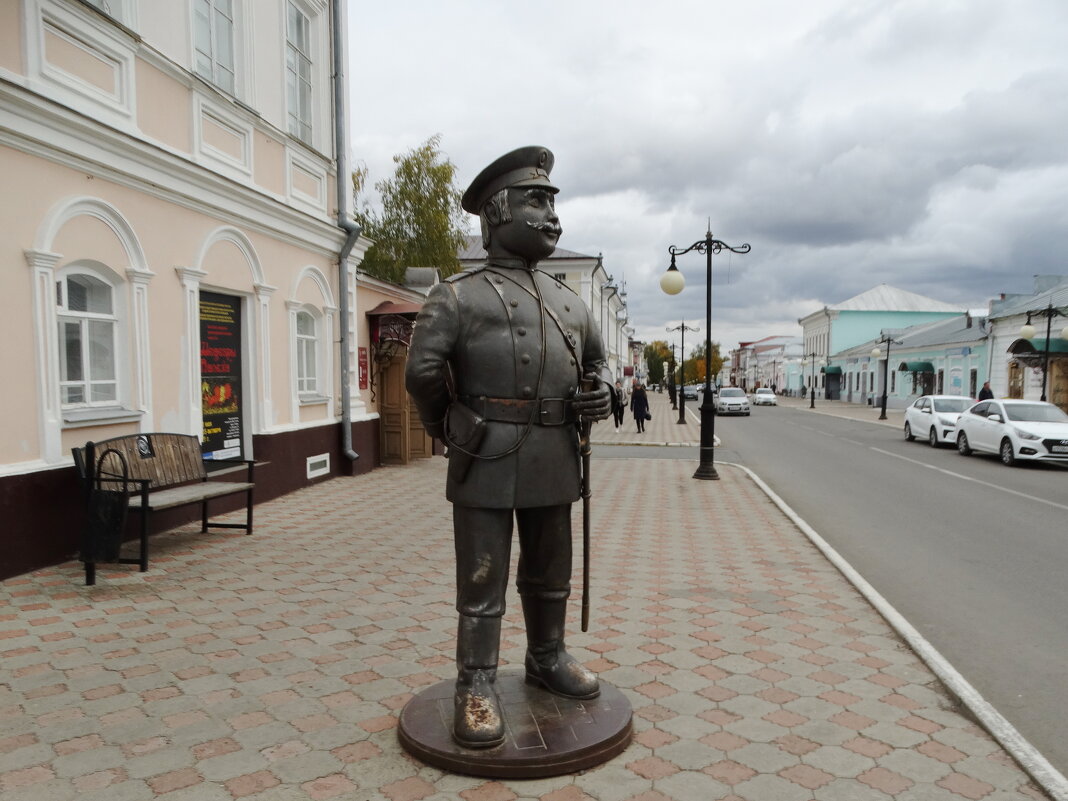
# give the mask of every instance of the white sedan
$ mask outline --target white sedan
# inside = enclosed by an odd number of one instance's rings
[[[742,389],[734,387],[724,387],[717,393],[715,401],[715,410],[717,414],[741,414],[746,416],[750,415],[749,398]]]
[[[959,417],[956,438],[958,453],[967,456],[974,451],[998,454],[1005,465],[1013,465],[1019,460],[1032,460],[1068,462],[1068,415],[1056,406],[1047,402],[1015,400],[991,400],[978,402]]]
[[[971,398],[958,396],[936,395],[924,395],[905,408],[904,436],[906,440],[911,441],[917,437],[925,438],[932,447],[937,447],[941,444],[952,444],[956,442],[956,426],[961,413],[975,403]]]
[[[755,390],[752,400],[752,405],[777,405],[777,399],[775,393],[770,387],[762,387]]]

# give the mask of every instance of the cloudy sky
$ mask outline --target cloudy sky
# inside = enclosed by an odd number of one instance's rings
[[[584,0],[513,3],[496,0],[406,0],[350,4],[353,157],[369,166],[372,181],[392,176],[392,158],[440,132],[442,150],[456,165],[461,190],[489,161],[516,147],[536,143],[554,150],[563,249],[603,256],[608,272],[625,281],[637,338],[671,340],[664,329],[683,318],[705,328],[705,257],[694,252],[679,259],[688,287],[676,297],[664,296],[657,281],[669,263],[668,246],[687,247],[710,231],[728,244],[752,244],[748,256],[717,255],[713,265],[713,339],[726,346],[774,334],[800,335],[797,318],[883,283],[974,309],[1001,292],[1029,292],[1035,274],[1068,274],[1068,3],[1059,0],[749,0],[745,2]]]

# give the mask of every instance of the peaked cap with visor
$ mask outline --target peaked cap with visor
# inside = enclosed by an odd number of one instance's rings
[[[461,198],[461,205],[464,210],[475,215],[479,215],[483,206],[498,190],[510,187],[539,186],[555,194],[559,189],[549,181],[549,176],[554,164],[554,157],[551,151],[542,146],[526,146],[512,151],[498,158],[478,174]]]

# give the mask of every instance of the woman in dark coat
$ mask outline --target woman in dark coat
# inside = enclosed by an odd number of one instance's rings
[[[637,426],[637,432],[642,433],[645,429],[645,423],[648,416],[649,408],[648,400],[644,386],[641,384],[637,384],[634,389],[631,397],[630,406],[635,418]]]

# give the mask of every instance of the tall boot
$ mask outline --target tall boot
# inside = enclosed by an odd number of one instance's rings
[[[555,694],[569,698],[583,700],[598,697],[600,690],[596,676],[565,650],[564,639],[564,624],[566,613],[566,599],[541,599],[535,596],[520,596],[527,630],[528,648],[525,660],[526,678],[527,683],[540,685]]]
[[[458,674],[454,699],[453,736],[457,743],[466,748],[491,748],[502,744],[505,738],[503,717],[494,687],[498,662],[501,619],[497,617],[478,617],[461,615],[459,619],[457,646],[457,662]]]

